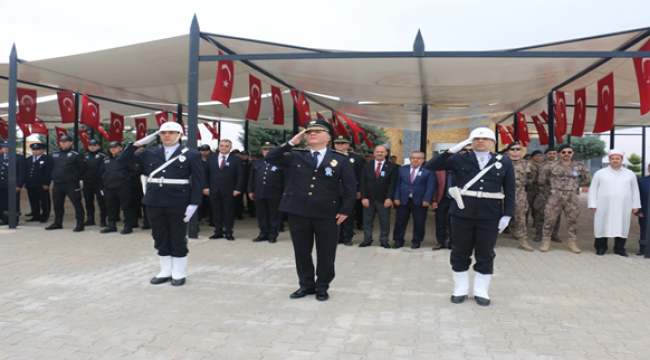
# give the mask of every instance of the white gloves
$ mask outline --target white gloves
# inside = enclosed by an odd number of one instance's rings
[[[471,138],[466,140],[461,142],[457,144],[448,150],[448,151],[452,153],[456,153],[463,149],[466,146],[471,144],[472,142]]]
[[[192,204],[188,205],[185,212],[185,216],[183,220],[186,223],[188,223],[198,207],[198,205],[190,205]]]
[[[153,133],[149,135],[148,135],[143,138],[139,140],[137,140],[137,143],[140,145],[144,145],[148,144],[154,140],[155,140],[159,132],[160,131],[157,131]]]
[[[499,233],[502,233],[504,230],[508,225],[511,218],[510,216],[502,216],[500,220],[499,221],[498,227]]]

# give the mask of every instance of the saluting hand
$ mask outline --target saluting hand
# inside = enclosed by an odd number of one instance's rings
[[[303,135],[306,131],[307,130],[304,130],[294,136],[291,140],[288,140],[294,145],[298,145],[302,141]]]
[[[341,214],[337,214],[336,216],[337,222],[337,226],[344,222],[348,216],[346,215]]]

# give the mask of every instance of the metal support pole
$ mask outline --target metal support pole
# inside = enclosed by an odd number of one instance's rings
[[[293,135],[295,135],[299,133],[299,118],[298,120],[299,115],[296,107],[294,103],[293,108]]]
[[[197,132],[198,126],[198,93],[199,81],[200,29],[196,15],[194,15],[191,25],[190,30],[189,59],[188,74],[188,102],[187,106],[188,117],[187,146],[192,149],[196,149],[198,136]],[[199,230],[199,213],[195,212],[188,226],[188,237],[192,239],[197,239]],[[182,106],[178,104],[178,121],[182,121]]]
[[[421,151],[425,154],[425,158],[426,158],[427,142],[428,120],[428,105],[424,104],[423,104],[421,108],[421,126],[420,147],[420,151]]]
[[[499,144],[500,132],[498,130],[498,126],[495,125],[496,130],[495,133],[495,152],[498,152],[499,150]]]
[[[9,162],[8,185],[8,214],[9,228],[14,230],[17,226],[18,218],[17,197],[16,186],[17,188],[16,138],[17,118],[16,114],[17,90],[17,69],[18,59],[15,44],[13,44],[9,59],[9,91],[8,102],[9,106],[8,137],[9,152],[8,156]]]
[[[220,138],[222,137],[221,126],[221,122],[219,122],[221,121],[217,122],[217,126],[218,128],[217,132],[219,135],[218,144],[220,143]]]
[[[26,157],[26,147],[27,137],[25,133],[23,131],[23,142],[22,146],[23,154],[23,159],[27,158]]]
[[[79,102],[80,94],[78,93],[74,93],[75,109],[75,119],[74,126],[73,145],[73,149],[78,152],[78,144],[79,138],[78,134],[79,128]]]
[[[244,145],[244,150],[248,151],[249,147],[249,120],[247,119],[245,120],[244,131],[244,142],[243,147]]]
[[[552,92],[547,95],[547,103],[548,125],[549,143],[548,147],[555,147],[554,121],[554,109],[553,94]]]
[[[615,127],[614,125],[610,131],[610,150],[615,148]]]
[[[642,160],[642,176],[646,176],[647,168],[646,147],[646,126],[642,126],[642,148],[641,152]]]
[[[513,128],[514,132],[513,136],[515,141],[520,140],[517,138],[518,132],[518,126],[519,128],[518,119],[518,112],[515,112],[513,116],[514,118]]]

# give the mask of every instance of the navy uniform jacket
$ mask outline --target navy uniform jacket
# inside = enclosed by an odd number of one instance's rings
[[[62,183],[71,182],[78,183],[81,179],[86,170],[86,160],[83,155],[71,149],[66,150],[60,150],[56,151],[51,155],[52,159],[52,165],[51,178],[54,183]]]
[[[218,153],[208,156],[205,166],[206,184],[209,186],[211,194],[219,194],[222,196],[231,196],[234,190],[242,192],[245,190],[245,174],[243,162],[241,158],[231,153],[226,158],[226,163],[221,171],[219,167],[219,160],[223,154]]]
[[[177,159],[163,170],[157,173],[153,178],[182,179],[190,179],[190,185],[155,184],[149,182],[146,186],[146,193],[143,198],[142,203],[146,205],[160,207],[171,207],[192,205],[200,205],[202,200],[202,191],[205,187],[205,181],[203,167],[199,151],[190,149],[183,154],[183,158]],[[143,172],[147,176],[165,163],[164,147],[148,148],[139,153],[135,154],[137,148],[129,144],[116,160],[128,167],[135,157],[140,164]],[[181,154],[184,145],[180,145],[170,157],[171,159]]]
[[[286,212],[306,217],[321,218],[333,218],[338,214],[351,216],[355,200],[355,178],[353,169],[346,154],[334,151],[328,149],[318,169],[315,168],[313,158],[309,150],[294,150],[290,144],[286,142],[270,151],[264,159],[270,163],[287,169],[290,175],[279,209]],[[338,185],[342,181],[344,191],[342,196],[339,195]]]
[[[25,188],[41,188],[45,185],[49,186],[51,182],[51,173],[52,165],[50,157],[43,153],[36,162],[34,161],[35,157],[31,156],[26,159],[25,174]]]
[[[360,190],[360,183],[362,170],[365,163],[365,161],[363,157],[353,152],[348,152],[349,160],[352,164],[354,171],[356,182],[356,191],[359,192]]]
[[[375,162],[373,161],[366,162],[363,166],[360,184],[361,199],[367,199],[371,202],[378,200],[382,202],[388,199],[393,199],[397,182],[398,172],[399,166],[384,159],[378,180],[375,175]]]
[[[100,172],[100,168],[104,160],[108,156],[104,153],[99,151],[93,152],[88,151],[83,153],[83,155],[86,160],[86,170],[83,175],[82,179],[85,185],[89,185],[100,186],[101,184],[102,176]]]
[[[478,181],[468,189],[470,190],[497,193],[503,192],[506,197],[502,200],[463,196],[464,209],[459,209],[455,200],[450,203],[450,215],[466,218],[485,219],[500,219],[503,215],[512,217],[514,212],[515,192],[515,176],[511,159],[504,157],[499,161],[502,165],[500,169],[493,167]],[[463,154],[459,153],[455,154],[447,152],[440,154],[425,164],[426,168],[433,171],[444,170],[453,170],[456,177],[457,186],[461,189],[481,171],[474,151]],[[491,153],[491,157],[486,166],[489,166],[497,161],[495,153]]]
[[[8,153],[6,159],[3,153],[0,157],[0,188],[4,189],[8,189],[9,181],[9,166]],[[20,155],[16,154],[16,187],[22,187],[24,183],[24,158]]]
[[[418,170],[414,177],[413,184],[410,180],[411,170],[411,165],[404,165],[398,169],[397,182],[394,199],[400,201],[402,205],[406,205],[411,195],[415,205],[420,206],[423,202],[427,202],[431,203],[436,189],[436,180],[435,173],[426,169],[422,165]]]
[[[248,182],[248,193],[253,193],[255,199],[274,198],[281,198],[282,196],[285,185],[285,178],[283,169],[275,165],[269,164],[267,166],[264,159],[260,159],[252,162]]]

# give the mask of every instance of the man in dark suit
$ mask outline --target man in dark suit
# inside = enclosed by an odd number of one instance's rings
[[[278,235],[278,230],[280,222],[280,214],[279,207],[286,181],[283,169],[275,165],[270,164],[264,159],[260,159],[252,162],[250,173],[248,179],[248,196],[250,201],[254,201],[257,212],[258,224],[260,231],[258,236],[251,241],[256,242],[267,241],[270,243],[276,243]],[[271,149],[279,144],[267,141],[262,144],[262,152],[265,157]]]
[[[473,294],[478,305],[485,306],[490,304],[488,292],[491,275],[494,270],[494,249],[498,233],[504,230],[513,215],[515,198],[515,176],[512,161],[504,156],[489,151],[496,141],[495,133],[487,128],[481,127],[472,131],[469,139],[456,145],[446,152],[439,155],[427,163],[425,167],[431,171],[454,170],[458,187],[450,189],[450,194],[455,197],[450,207],[451,223],[454,235],[454,248],[451,253],[450,260],[453,272],[454,290],[451,299],[451,303],[462,303],[468,297],[469,287],[469,277],[468,270],[472,262],[471,256],[474,254],[476,262],[474,266],[475,276]],[[471,143],[473,151],[462,154],[458,152]],[[479,178],[478,176],[484,169],[489,169]]]
[[[404,245],[404,237],[411,214],[413,215],[413,226],[412,249],[420,248],[420,244],[425,235],[425,225],[428,208],[432,203],[433,196],[436,188],[436,179],[434,173],[421,167],[426,159],[424,153],[417,151],[413,151],[410,156],[410,165],[406,165],[399,168],[396,188],[394,196],[394,203],[396,207],[396,215],[395,226],[393,234],[394,243],[393,248],[398,249]]]
[[[5,212],[9,210],[9,196],[8,192],[9,180],[9,147],[7,142],[0,143],[0,225],[5,225],[9,224],[9,219]],[[19,215],[20,212],[20,191],[24,183],[24,159],[22,156],[16,155],[16,181],[15,185],[16,197],[16,208]]]
[[[83,189],[82,189],[86,212],[86,220],[84,223],[85,226],[92,226],[96,224],[95,219],[95,208],[94,203],[96,197],[100,215],[100,227],[106,227],[107,211],[105,203],[103,187],[101,179],[100,168],[104,161],[107,155],[100,151],[101,147],[99,141],[95,139],[90,139],[88,143],[88,150],[82,154],[86,160],[86,170],[82,176],[83,184]]]
[[[210,196],[212,210],[213,212],[215,229],[213,234],[209,239],[214,239],[225,238],[230,241],[234,241],[233,231],[234,225],[235,199],[244,189],[244,166],[241,158],[236,155],[230,153],[232,148],[232,144],[230,140],[224,139],[219,141],[219,153],[215,156],[208,157],[206,165],[206,184],[208,188],[204,189],[203,194]]]
[[[27,190],[32,217],[26,221],[37,221],[44,223],[48,221],[51,208],[51,203],[50,199],[49,188],[51,181],[51,160],[47,154],[45,154],[46,145],[42,143],[34,143],[30,145],[32,152],[32,156],[28,157],[26,161],[25,182],[25,186]]]
[[[127,167],[134,160],[140,163],[144,173],[147,177],[145,192],[142,202],[147,206],[146,214],[152,229],[154,245],[158,252],[161,272],[149,281],[153,286],[171,281],[172,286],[181,286],[185,284],[187,272],[187,259],[188,249],[186,236],[188,223],[201,202],[201,192],[204,187],[204,171],[199,152],[180,144],[183,129],[181,125],[175,122],[168,122],[161,125],[160,130],[143,138],[128,146],[120,155],[116,161]],[[149,148],[136,154],[136,150],[154,140],[159,133],[163,147]]]
[[[650,192],[650,175],[642,177],[637,180],[640,195],[641,205],[641,209],[635,214],[638,218],[640,229],[639,252],[635,255],[641,256],[645,255],[646,251],[647,242],[647,229],[648,203],[648,199]],[[650,172],[650,164],[648,167],[648,172]]]
[[[354,216],[347,218],[340,227],[339,232],[339,243],[343,243],[347,246],[353,246],[352,239],[354,232],[354,223],[357,216],[361,216],[360,189],[359,187],[361,175],[361,170],[365,161],[361,156],[349,150],[350,150],[350,137],[345,135],[336,135],[333,140],[334,148],[340,152],[348,155],[349,161],[353,168],[356,182],[356,197],[355,206],[353,212]],[[358,219],[357,224],[362,223],[362,219]],[[341,196],[343,192],[342,187],[340,190]]]
[[[265,158],[270,163],[288,170],[290,177],[279,209],[289,214],[290,231],[295,253],[296,266],[301,288],[289,296],[293,299],[315,294],[318,301],[326,301],[329,297],[327,290],[335,275],[334,265],[337,243],[338,226],[350,216],[354,205],[356,184],[353,169],[349,162],[347,155],[326,149],[333,131],[329,122],[319,120],[311,120],[306,123],[305,130],[295,135],[291,140],[271,150]],[[301,142],[304,132],[310,150],[293,150],[295,146]],[[312,253],[315,238],[316,245],[317,267],[315,274]],[[342,182],[343,196],[339,196],[339,186]]]
[[[389,162],[386,158],[388,151],[386,147],[382,145],[377,145],[374,150],[374,161],[366,162],[362,169],[360,183],[360,190],[363,209],[364,240],[359,247],[366,247],[372,245],[373,226],[375,214],[379,216],[380,232],[379,238],[381,246],[385,248],[392,248],[389,244],[390,220],[390,214],[393,204],[392,199],[395,193],[399,166]]]

